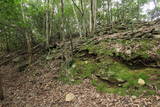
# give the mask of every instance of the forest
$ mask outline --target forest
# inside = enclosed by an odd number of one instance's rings
[[[160,0],[0,0],[0,107],[160,107]]]

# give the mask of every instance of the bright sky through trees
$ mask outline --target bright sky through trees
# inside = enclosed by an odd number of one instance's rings
[[[153,9],[154,9],[154,3],[152,1],[148,3],[143,6],[142,9],[143,14],[145,14],[149,11]]]

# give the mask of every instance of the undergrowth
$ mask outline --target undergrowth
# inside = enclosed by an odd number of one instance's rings
[[[117,40],[119,41],[115,41],[115,43],[121,43],[121,45],[124,45],[129,44],[130,46],[135,45],[138,43],[140,48],[135,51],[133,51],[131,55],[120,53],[122,52],[117,52],[116,48],[111,47],[111,44],[105,41],[106,42],[95,43],[97,44],[90,43],[85,46],[81,46],[81,50],[87,50],[89,51],[80,52],[76,54],[73,60],[64,66],[63,67],[63,72],[61,72],[61,76],[60,80],[61,80],[66,83],[73,84],[81,83],[84,79],[90,79],[92,84],[96,87],[98,91],[112,93],[122,95],[132,95],[136,96],[145,95],[151,95],[156,94],[156,90],[152,88],[152,86],[156,86],[156,88],[160,88],[160,69],[150,68],[132,69],[127,65],[112,57],[119,56],[129,60],[134,58],[138,56],[141,56],[142,58],[146,58],[150,57],[147,52],[152,46],[148,42],[148,40],[141,41],[129,41]],[[139,79],[143,80],[145,83],[142,85],[138,84]],[[110,49],[107,48],[109,47]]]

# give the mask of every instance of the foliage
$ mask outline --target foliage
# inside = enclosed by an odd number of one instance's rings
[[[90,30],[90,26],[91,22],[90,17],[91,12],[90,8],[90,2],[89,0],[83,1],[85,0],[80,0],[80,2],[76,1],[78,0],[73,0],[77,3],[75,4],[77,5],[73,4],[72,0],[67,0],[64,1],[64,13],[63,17],[64,21],[62,21],[62,13],[61,2],[58,0],[48,0],[44,2],[43,0],[33,1],[35,0],[2,0],[4,1],[0,1],[0,26],[1,32],[0,36],[1,46],[1,50],[9,50],[22,49],[24,45],[26,47],[27,42],[27,38],[24,35],[24,31],[27,31],[30,35],[32,39],[32,45],[38,44],[39,43],[43,43],[47,41],[46,29],[46,25],[47,19],[46,20],[46,15],[47,13],[49,18],[48,20],[49,24],[48,26],[50,30],[49,37],[49,41],[55,41],[58,35],[62,36],[63,32],[65,32],[63,36],[67,35],[66,36],[70,33],[79,32],[79,34],[83,35],[87,34]],[[132,21],[144,19],[143,15],[141,13],[141,8],[144,4],[150,2],[147,0],[131,0],[113,1],[109,0],[107,1],[103,0],[101,1],[97,1],[97,22],[99,23],[104,22],[111,23],[116,22],[116,21],[125,23],[128,20],[132,20]],[[26,19],[27,19],[25,23],[24,24],[22,12],[22,6],[24,11]],[[62,29],[62,23],[64,23],[64,27]],[[21,44],[23,45],[18,45]]]
[[[0,0],[0,51],[7,52],[19,50],[24,50],[28,52],[29,59],[31,59],[32,49],[36,49],[33,47],[40,46],[46,50],[52,46],[56,46],[61,48],[62,52],[62,56],[56,54],[58,50],[55,49],[55,52],[51,52],[46,56],[46,60],[51,60],[57,56],[64,57],[67,59],[65,55],[66,51],[71,49],[62,50],[62,47],[66,48],[69,39],[73,49],[72,38],[80,36],[85,38],[86,45],[80,46],[80,50],[83,53],[78,53],[73,60],[66,61],[67,64],[63,67],[63,72],[61,72],[61,80],[68,83],[79,83],[87,78],[91,80],[93,85],[100,91],[116,93],[123,95],[140,95],[145,93],[150,94],[155,94],[155,91],[151,91],[148,87],[150,85],[157,85],[160,89],[158,78],[159,73],[159,69],[142,69],[134,70],[130,68],[127,64],[120,62],[124,60],[128,62],[137,59],[141,61],[141,59],[145,60],[150,59],[154,56],[160,56],[160,52],[156,46],[160,43],[153,39],[135,39],[131,40],[127,39],[105,39],[101,41],[95,40],[88,41],[86,40],[92,36],[96,36],[95,28],[99,25],[105,24],[109,26],[109,29],[105,28],[101,30],[107,29],[107,34],[111,34],[119,32],[121,27],[123,27],[122,30],[126,31],[130,30],[134,31],[134,23],[147,19],[142,13],[142,7],[147,3],[151,1],[147,0],[117,0],[119,1],[111,0],[43,0]],[[159,6],[156,7],[148,13],[153,19],[159,17]],[[139,78],[144,80],[147,83],[143,86],[141,86],[137,83]],[[151,78],[154,84],[149,81]],[[156,2],[159,3],[160,1]],[[152,50],[154,53],[153,55]]]

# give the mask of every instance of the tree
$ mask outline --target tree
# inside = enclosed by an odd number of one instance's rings
[[[97,0],[91,0],[91,19],[90,24],[91,22],[90,26],[92,26],[90,28],[91,32],[90,30],[91,34],[94,34],[96,26],[96,22],[97,24],[96,20],[97,8]]]
[[[29,57],[28,61],[29,65],[31,64],[32,60],[32,47],[31,42],[32,44],[31,39],[31,37],[28,33],[26,28],[24,29],[25,35],[25,39],[26,37],[28,51]],[[27,17],[25,15],[23,6],[24,4],[23,5],[23,0],[21,0],[21,9],[23,21],[25,27],[28,27],[26,26],[27,24]]]
[[[22,1],[14,0],[4,0],[0,2],[0,27],[1,31],[0,36],[0,50],[6,51],[11,52],[9,51],[14,51],[20,49],[27,49],[27,52],[32,56],[31,54],[33,50],[32,49],[35,45],[39,44],[43,44],[44,48],[48,48],[52,40],[56,41],[56,38],[61,38],[63,41],[66,37],[68,32],[72,29],[72,33],[78,32],[81,37],[90,34],[88,33],[94,34],[96,30],[97,23],[100,23],[114,25],[115,22],[127,24],[129,22],[141,21],[145,16],[141,14],[142,9],[141,7],[146,3],[150,1],[154,1],[155,7],[159,8],[159,0],[113,0],[115,1],[109,0],[101,0],[103,1],[95,0],[44,0],[20,0]],[[150,16],[158,16],[158,12],[157,9],[151,11],[152,15]],[[153,14],[156,13],[157,10],[157,15]],[[67,26],[70,25],[70,27]],[[33,58],[28,58],[31,59]]]

